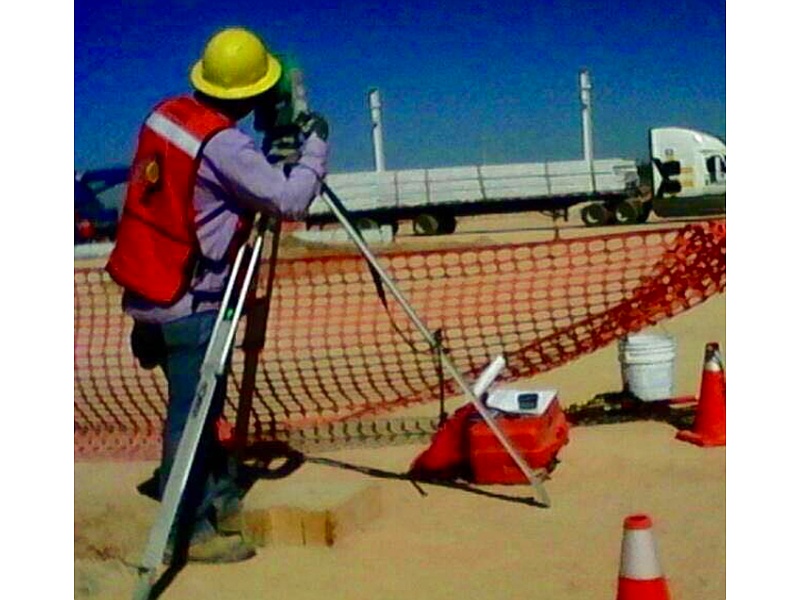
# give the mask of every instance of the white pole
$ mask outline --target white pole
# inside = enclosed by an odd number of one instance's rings
[[[591,102],[591,91],[592,89],[588,70],[585,69],[580,71],[580,96],[582,111],[583,141],[584,160],[591,163],[593,160],[593,152]]]
[[[383,145],[381,106],[379,91],[373,88],[369,93],[369,103],[372,123],[373,141],[375,164],[375,170],[382,173],[385,169],[385,161]]]
[[[580,86],[580,97],[582,113],[583,146],[584,158],[591,176],[592,191],[595,187],[595,181],[593,165],[594,156],[593,151],[592,115],[591,94],[592,88],[589,73],[587,69],[582,69],[579,76]]]

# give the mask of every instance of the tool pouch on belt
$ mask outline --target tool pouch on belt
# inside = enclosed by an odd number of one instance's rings
[[[164,363],[166,359],[166,346],[162,330],[160,325],[156,324],[135,321],[133,329],[131,333],[131,344],[132,352],[142,368],[150,370]]]

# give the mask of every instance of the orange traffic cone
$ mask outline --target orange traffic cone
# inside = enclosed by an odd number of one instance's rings
[[[657,554],[656,546],[651,532],[652,524],[651,520],[646,514],[629,515],[624,522],[624,533],[622,543],[620,566],[618,582],[617,600],[669,600],[670,596],[666,580],[661,569]]]
[[[726,442],[726,401],[725,376],[718,343],[707,343],[705,350],[705,356],[699,401],[692,431],[684,430],[678,432],[676,436],[679,440],[686,441],[701,446],[724,446]]]

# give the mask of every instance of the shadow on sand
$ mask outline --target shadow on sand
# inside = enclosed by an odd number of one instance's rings
[[[369,476],[384,479],[406,480],[423,496],[427,496],[427,492],[422,489],[421,484],[450,488],[498,500],[523,504],[544,508],[548,506],[530,497],[522,497],[499,493],[476,487],[464,482],[445,480],[426,480],[422,481],[414,479],[405,473],[398,473],[365,466],[356,465],[342,461],[321,457],[306,457],[307,462],[349,470],[359,472]]]

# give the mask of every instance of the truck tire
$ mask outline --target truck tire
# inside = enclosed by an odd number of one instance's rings
[[[379,229],[380,225],[375,219],[368,217],[361,217],[356,220],[355,225],[357,229],[362,230],[375,229]]]
[[[642,201],[642,205],[640,210],[640,214],[638,219],[638,223],[645,223],[648,219],[651,213],[652,209],[652,200]]]
[[[440,233],[447,234],[451,234],[455,232],[457,225],[457,221],[455,217],[451,214],[445,214],[440,216],[440,221],[441,225],[440,229]]]
[[[617,223],[621,225],[629,225],[638,223],[641,215],[641,201],[635,200],[623,200],[614,208],[614,216]]]
[[[585,225],[589,227],[601,226],[609,223],[612,217],[612,213],[601,203],[593,203],[584,207],[581,211],[581,218]]]
[[[416,235],[435,235],[441,233],[443,228],[442,220],[440,216],[428,213],[422,213],[414,217],[413,222],[413,230]]]

